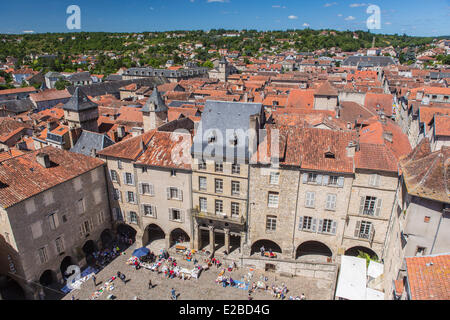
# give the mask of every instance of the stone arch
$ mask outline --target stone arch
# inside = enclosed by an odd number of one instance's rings
[[[101,234],[100,239],[102,246],[102,248],[107,248],[109,247],[113,244],[114,240],[114,236],[111,231],[110,229],[105,229]]]
[[[76,261],[70,256],[66,256],[61,262],[60,266],[60,270],[64,280],[66,278],[70,275],[66,275],[67,268],[72,265],[78,265],[74,262]]]
[[[147,225],[144,231],[142,244],[145,246],[149,245],[153,242],[158,240],[162,240],[166,238],[166,235],[164,231],[159,225],[155,224],[151,224]]]
[[[375,258],[377,261],[379,258],[378,254],[376,252],[369,248],[361,246],[356,246],[350,248],[345,251],[345,255],[352,256],[358,256],[359,254],[359,252],[363,252],[369,254],[370,258]]]
[[[187,232],[180,228],[174,228],[170,233],[170,248],[178,243],[182,243],[183,245],[187,245],[189,244],[191,239]]]
[[[45,270],[41,275],[39,279],[39,283],[43,286],[49,286],[57,282],[57,276],[55,271],[48,269],[50,270]]]
[[[330,259],[332,258],[333,254],[332,250],[325,244],[321,242],[317,241],[307,241],[300,244],[297,248],[295,258],[305,260],[316,262],[331,262]]]
[[[137,232],[134,228],[127,224],[122,223],[117,226],[117,232],[120,237],[125,237],[132,240],[133,244],[136,240],[136,236]]]
[[[9,276],[4,275],[0,275],[0,293],[3,300],[25,300],[26,298],[26,294],[24,289],[20,283],[14,279]]]
[[[256,253],[260,253],[260,250],[263,245],[265,249],[265,251],[269,251],[270,249],[274,252],[282,254],[282,250],[281,248],[276,242],[269,240],[265,239],[261,239],[253,243],[251,247],[251,255],[255,254]]]

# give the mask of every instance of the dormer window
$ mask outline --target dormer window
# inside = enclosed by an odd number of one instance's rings
[[[238,144],[238,138],[235,134],[234,137],[230,140],[230,144],[234,146],[237,146]]]
[[[331,152],[326,152],[325,154],[325,158],[330,159],[335,159],[335,154]]]

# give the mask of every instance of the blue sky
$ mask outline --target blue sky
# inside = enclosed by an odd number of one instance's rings
[[[275,30],[311,28],[316,29],[328,28],[340,30],[367,30],[366,22],[370,15],[366,13],[367,6],[371,4],[379,6],[381,11],[381,29],[372,31],[376,33],[419,35],[417,36],[427,36],[450,35],[450,0],[382,0],[367,2],[352,0],[223,0],[73,0],[0,0],[0,33],[47,32],[70,32],[66,27],[66,21],[69,15],[65,12],[68,6],[74,4],[81,8],[81,31],[132,32],[182,30],[208,30],[213,28]]]

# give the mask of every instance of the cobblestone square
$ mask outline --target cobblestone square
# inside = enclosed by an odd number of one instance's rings
[[[175,288],[179,300],[248,300],[248,291],[246,290],[229,287],[224,288],[215,282],[221,269],[213,265],[209,270],[203,270],[198,279],[185,280],[165,278],[163,273],[159,274],[143,268],[137,270],[126,263],[135,248],[131,247],[125,251],[125,255],[119,256],[96,275],[97,285],[96,289],[91,279],[82,284],[80,290],[75,290],[65,296],[62,300],[70,300],[73,294],[75,299],[84,300],[89,300],[94,292],[119,271],[125,274],[128,282],[124,284],[119,278],[114,281],[115,290],[106,291],[96,299],[101,300],[106,300],[109,294],[113,294],[117,300],[133,300],[136,296],[141,300],[171,300],[171,289]],[[271,288],[272,284],[280,287],[284,282],[288,288],[287,299],[291,296],[300,296],[303,292],[308,300],[329,300],[332,295],[332,281],[300,277],[289,278],[283,277],[278,274],[255,270],[252,281],[258,282],[263,274],[268,278],[267,283]],[[239,281],[250,272],[249,268],[242,268],[238,266],[238,270],[227,271],[225,275]],[[269,292],[262,290],[257,290],[252,294],[253,300],[272,300],[276,298]],[[179,265],[192,270],[193,264],[182,259],[182,255],[176,254],[171,257],[176,259]],[[151,289],[147,288],[150,279],[155,287]]]

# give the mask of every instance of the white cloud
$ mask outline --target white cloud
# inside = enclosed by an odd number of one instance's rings
[[[368,6],[368,4],[364,3],[355,3],[348,5],[352,8],[366,6]]]
[[[287,18],[293,20],[299,19],[298,18],[298,16],[292,15],[291,15]]]
[[[340,17],[344,16],[341,14],[336,15],[339,17]]]
[[[387,22],[384,24],[388,25],[392,25],[392,23],[391,22]]]
[[[229,2],[229,0],[207,0],[207,3],[212,3],[216,2],[221,3]]]
[[[308,27],[311,25],[305,22],[303,25],[304,27]]]
[[[330,7],[338,4],[336,3],[338,2],[334,2],[330,3],[327,3],[323,6],[326,7]]]
[[[343,20],[350,21],[357,19],[356,18],[352,16],[349,16],[347,17]]]
[[[30,34],[36,32],[33,30],[26,30],[22,32],[25,33]]]

